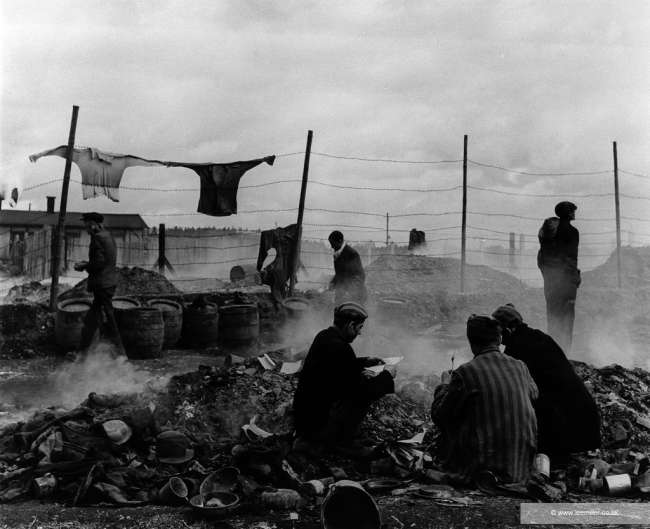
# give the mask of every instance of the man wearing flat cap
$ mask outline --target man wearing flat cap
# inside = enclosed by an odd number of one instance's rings
[[[537,426],[533,404],[538,394],[537,387],[524,363],[500,352],[501,329],[498,322],[488,316],[472,315],[467,322],[467,335],[474,358],[452,371],[443,373],[442,382],[435,390],[431,413],[432,419],[441,431],[441,442],[436,453],[443,470],[452,474],[460,483],[473,484],[480,474],[487,471],[492,473],[504,483],[524,483],[529,476],[536,450]]]
[[[83,225],[90,236],[89,257],[88,261],[78,263],[73,267],[78,271],[84,271],[88,272],[87,291],[93,293],[93,303],[85,318],[81,338],[81,350],[86,352],[90,346],[96,331],[101,327],[103,317],[105,317],[107,329],[119,352],[123,354],[123,347],[113,309],[112,301],[118,282],[118,276],[116,268],[116,258],[117,254],[115,241],[111,235],[103,226],[104,217],[100,214],[95,212],[82,214]]]
[[[308,352],[300,375],[293,403],[294,416],[297,439],[295,447],[307,445],[321,449],[341,449],[352,446],[360,424],[367,413],[371,403],[385,395],[394,392],[394,368],[386,366],[379,374],[371,375],[364,368],[383,363],[377,358],[357,358],[350,344],[359,335],[368,315],[364,307],[354,302],[345,302],[335,308],[333,325],[317,334]]]
[[[601,421],[600,412],[592,396],[555,340],[540,330],[529,327],[523,320],[522,316],[512,304],[507,304],[498,308],[492,315],[503,327],[503,335],[504,353],[525,363],[539,390],[539,397],[535,404],[535,408],[538,425],[538,452],[549,455],[552,467],[558,468],[566,467],[570,453],[600,448],[601,443],[600,428]]]
[[[565,353],[569,353],[571,349],[577,289],[580,285],[581,279],[578,263],[579,232],[570,222],[575,219],[576,205],[566,200],[557,204],[555,208],[556,217],[552,217],[545,220],[539,232],[540,249],[538,253],[538,266],[542,274],[544,282],[544,291],[547,309],[547,331],[558,343]]]

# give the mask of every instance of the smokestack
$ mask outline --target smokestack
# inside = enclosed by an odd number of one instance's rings
[[[47,201],[47,213],[54,213],[55,203],[55,197],[53,196],[48,196],[46,197]]]

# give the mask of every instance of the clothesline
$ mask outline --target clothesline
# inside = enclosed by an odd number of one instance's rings
[[[84,199],[92,198],[103,195],[116,202],[119,202],[119,188],[124,171],[129,167],[140,166],[184,167],[192,170],[200,177],[200,193],[197,212],[213,216],[227,216],[237,213],[236,196],[240,179],[249,170],[265,162],[269,165],[274,165],[275,156],[268,156],[252,160],[227,163],[192,163],[155,160],[127,154],[108,153],[95,148],[85,147],[72,149],[72,160],[79,167],[82,177],[82,194]],[[67,158],[68,146],[61,146],[28,156],[31,162],[35,162],[40,158],[46,156],[56,156]]]

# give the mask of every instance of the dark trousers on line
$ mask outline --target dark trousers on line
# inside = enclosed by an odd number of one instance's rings
[[[107,288],[98,288],[93,291],[93,302],[85,317],[83,326],[80,346],[82,350],[87,350],[90,345],[97,330],[100,329],[100,336],[103,319],[105,318],[106,331],[112,341],[121,349],[123,348],[112,304],[112,299],[117,287],[111,287]]]
[[[544,285],[547,313],[547,331],[555,340],[565,353],[569,354],[571,349],[575,314],[575,304],[577,292],[577,286],[573,277],[560,270],[550,270],[543,271]]]

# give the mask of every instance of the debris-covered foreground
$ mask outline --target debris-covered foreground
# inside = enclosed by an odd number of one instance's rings
[[[599,453],[579,455],[565,473],[552,473],[550,479],[536,473],[527,487],[504,487],[494,483],[484,483],[481,492],[460,489],[435,467],[435,431],[427,418],[435,376],[401,381],[399,393],[377,402],[362,427],[365,437],[380,444],[371,457],[352,460],[341,455],[321,456],[292,451],[291,399],[298,379],[294,371],[305,354],[286,349],[267,353],[263,360],[224,357],[222,366],[201,367],[197,371],[173,377],[165,391],[130,395],[90,395],[79,407],[68,411],[43,410],[26,422],[10,425],[0,432],[0,501],[19,502],[33,497],[74,505],[133,505],[156,504],[192,506],[198,516],[226,516],[244,512],[286,511],[307,514],[319,506],[330,484],[346,479],[362,483],[370,493],[429,500],[439,505],[473,507],[492,494],[547,501],[578,501],[586,493],[606,494],[604,475],[629,474],[632,486],[623,493],[629,500],[644,498],[650,491],[650,475],[647,471],[650,448],[650,374],[639,369],[629,370],[616,366],[595,369],[583,363],[575,366],[594,394],[603,414],[605,448]]]

